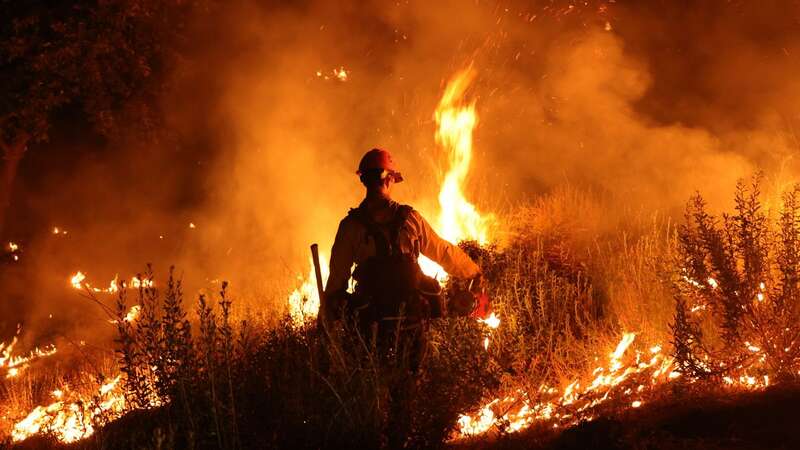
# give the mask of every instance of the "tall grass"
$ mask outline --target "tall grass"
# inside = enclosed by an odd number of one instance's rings
[[[118,299],[118,363],[124,373],[127,404],[132,413],[89,440],[86,445],[140,440],[142,444],[164,448],[379,448],[398,444],[397,429],[402,429],[401,443],[409,447],[437,447],[453,435],[459,415],[499,394],[521,390],[534,397],[542,384],[562,386],[592,367],[599,352],[613,347],[623,331],[636,331],[644,344],[669,343],[674,311],[675,262],[684,254],[675,226],[658,216],[609,215],[599,197],[568,188],[544,197],[502,219],[508,226],[499,245],[482,248],[470,242],[461,246],[479,262],[486,276],[488,292],[502,324],[494,331],[468,317],[430,321],[427,358],[416,374],[400,360],[376,356],[368,339],[347,321],[323,331],[313,326],[295,327],[289,318],[262,320],[252,314],[237,314],[237,304],[224,285],[214,296],[202,296],[188,305],[184,300],[181,283],[171,275],[158,288],[146,285],[129,299],[123,288]],[[142,305],[141,319],[132,323],[121,320],[132,303]],[[790,261],[792,253],[786,252],[780,261]],[[148,430],[133,437],[132,430]]]

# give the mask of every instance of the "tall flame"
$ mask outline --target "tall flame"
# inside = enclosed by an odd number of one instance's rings
[[[456,74],[449,82],[434,115],[438,127],[435,138],[437,142],[446,152],[450,169],[444,174],[438,199],[440,208],[437,227],[442,237],[454,243],[465,239],[474,240],[481,244],[488,243],[488,224],[492,218],[482,216],[472,204],[465,197],[463,190],[469,171],[472,158],[473,130],[479,121],[475,109],[475,101],[468,102],[463,98],[466,91],[475,76],[475,72],[471,67]]]
[[[481,215],[472,203],[467,200],[463,192],[472,159],[473,132],[478,120],[474,101],[464,100],[464,94],[475,77],[475,71],[470,67],[454,75],[448,83],[434,114],[438,127],[434,139],[443,149],[447,159],[447,168],[444,172],[438,198],[440,210],[433,228],[445,239],[453,243],[463,240],[474,240],[481,244],[489,242],[489,226],[493,219],[492,215]],[[299,277],[303,284],[289,295],[289,305],[290,315],[294,324],[300,325],[316,317],[319,306],[319,296],[317,292],[312,264],[308,278]],[[423,272],[442,281],[448,276],[439,265],[421,255],[419,262]],[[323,264],[322,269],[323,282],[327,277],[327,265]]]
[[[435,137],[436,141],[443,149],[447,158],[447,169],[444,173],[438,198],[440,210],[434,227],[443,238],[453,243],[463,240],[473,240],[485,245],[489,240],[489,226],[494,217],[490,215],[481,215],[473,204],[468,201],[464,194],[464,188],[469,172],[472,159],[473,131],[478,122],[474,99],[470,101],[465,100],[465,93],[475,77],[475,71],[470,67],[457,73],[450,79],[434,114],[438,126]],[[422,256],[419,261],[423,271],[430,276],[435,276],[441,280],[446,277],[441,267]]]

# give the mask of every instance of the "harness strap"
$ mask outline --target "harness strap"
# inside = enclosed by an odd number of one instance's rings
[[[400,230],[408,218],[413,208],[407,205],[397,205],[395,209],[394,218],[384,226],[388,225],[389,237],[388,241],[382,230],[382,226],[372,220],[366,210],[363,206],[351,209],[348,215],[352,217],[364,226],[367,231],[366,237],[372,237],[375,243],[376,249],[376,256],[383,257],[400,254],[399,243],[399,234]]]

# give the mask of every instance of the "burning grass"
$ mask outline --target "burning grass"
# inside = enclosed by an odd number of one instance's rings
[[[740,186],[738,213],[717,222],[703,211],[700,200],[693,201],[687,223],[679,229],[659,220],[610,224],[590,223],[603,215],[580,216],[575,204],[592,205],[595,199],[565,190],[522,210],[506,222],[513,224],[503,247],[461,244],[483,266],[494,303],[494,320],[481,322],[462,317],[431,322],[428,356],[419,375],[413,376],[401,361],[377,358],[363,338],[346,323],[324,334],[313,325],[313,310],[272,324],[235,315],[225,287],[213,301],[201,296],[193,308],[184,304],[180,282],[171,278],[159,283],[144,275],[136,290],[119,289],[114,323],[119,333],[117,364],[79,395],[41,402],[43,395],[71,382],[56,379],[13,411],[6,420],[65,442],[80,436],[88,446],[109,441],[177,447],[265,448],[337,448],[342,446],[375,448],[398,442],[396,432],[409,447],[430,447],[514,434],[526,429],[545,435],[644,408],[666,400],[675,392],[702,392],[710,387],[742,391],[796,378],[797,369],[793,351],[766,353],[772,347],[795,349],[797,299],[791,294],[796,266],[791,236],[797,236],[795,193],[790,193],[776,221],[758,207],[757,194]],[[25,390],[24,383],[4,384],[6,404]],[[139,305],[137,318],[128,320],[132,305]],[[701,300],[708,312],[690,311]],[[740,305],[732,322],[729,304]],[[98,392],[98,385],[116,383]],[[49,405],[33,410],[34,403]]]

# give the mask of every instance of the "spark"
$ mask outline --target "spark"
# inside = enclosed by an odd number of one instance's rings
[[[327,81],[328,80],[335,80],[340,82],[344,82],[348,81],[350,75],[349,71],[342,66],[340,66],[329,71],[316,70],[315,74],[317,77]]]
[[[485,319],[478,319],[478,321],[483,323],[486,324],[489,328],[494,329],[498,328],[500,324],[500,320],[498,316],[493,312]]]

